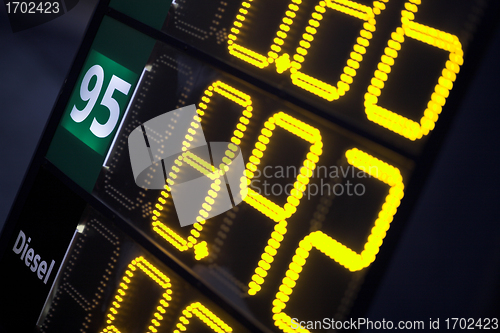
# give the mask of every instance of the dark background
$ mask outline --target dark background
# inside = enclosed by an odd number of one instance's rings
[[[497,29],[452,125],[448,136],[420,197],[367,316],[372,320],[425,320],[440,318],[442,323],[448,317],[473,317],[500,316],[500,222],[498,205],[500,197],[500,178],[499,174],[500,150],[497,146],[500,141],[500,109],[496,95],[500,86],[496,81],[500,75],[500,29]],[[13,33],[8,23],[5,6],[0,7],[0,229],[5,220],[61,86],[69,69],[97,0],[82,0],[70,12],[50,22],[21,32]]]

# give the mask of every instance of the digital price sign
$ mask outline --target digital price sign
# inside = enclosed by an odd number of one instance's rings
[[[314,332],[311,328],[297,326],[299,321],[344,320],[361,307],[358,295],[374,283],[370,270],[382,269],[390,254],[380,255],[387,239],[398,240],[391,226],[397,223],[401,231],[413,203],[432,156],[441,139],[432,132],[447,126],[445,114],[455,111],[448,104],[459,97],[452,92],[469,60],[468,51],[478,43],[482,23],[494,18],[480,16],[491,4],[485,1],[417,0],[300,0],[154,1],[147,5],[133,1],[101,1],[70,74],[2,238],[2,264],[11,266],[10,290],[1,294],[13,307],[2,319],[7,327],[50,332],[70,331],[91,332]],[[152,118],[195,104],[196,115],[177,150],[183,152],[168,169],[166,161],[144,165],[144,180],[162,178],[166,186],[157,190],[137,185],[132,168],[131,132],[144,136],[144,155],[148,158],[174,144],[173,136],[180,127],[175,120],[163,128],[147,125]],[[227,142],[226,162],[240,152],[246,165],[241,175],[243,201],[221,214],[208,218],[221,204],[221,178],[227,170],[188,148],[199,145],[195,130],[200,123],[205,142]],[[216,175],[202,205],[185,194],[183,204],[198,216],[191,225],[181,227],[171,188],[181,178],[193,172],[199,176]],[[21,303],[19,295],[31,300],[31,306]],[[207,189],[191,188],[192,196]]]

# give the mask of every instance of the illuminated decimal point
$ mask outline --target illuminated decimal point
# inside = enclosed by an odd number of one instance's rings
[[[286,228],[287,224],[285,220],[295,213],[311,176],[322,153],[322,139],[319,130],[283,112],[278,112],[268,119],[265,123],[248,163],[245,172],[248,184],[250,184],[258,167],[266,149],[277,126],[282,128],[304,140],[311,144],[310,149],[297,177],[289,196],[287,198],[287,203],[282,207],[276,204],[250,188],[247,189],[248,193],[244,201],[277,223],[266,246],[250,283],[248,293],[253,296],[260,290],[268,271],[287,230]]]
[[[215,332],[220,333],[231,332],[234,330],[217,316],[199,302],[195,302],[186,307],[182,312],[182,314],[179,318],[178,322],[175,326],[174,333],[178,333],[186,331],[191,319],[193,315],[199,318],[204,324],[210,328]]]
[[[240,91],[221,81],[217,81],[206,89],[198,105],[197,114],[189,129],[182,147],[183,154],[177,158],[174,165],[168,175],[167,184],[159,197],[157,202],[153,211],[152,220],[153,230],[177,249],[182,252],[194,248],[195,260],[201,260],[209,255],[208,246],[206,241],[199,241],[203,227],[206,222],[207,213],[215,202],[217,195],[220,190],[221,179],[220,179],[228,169],[238,149],[237,145],[239,145],[251,118],[253,109],[250,96]],[[200,123],[203,119],[204,114],[211,103],[214,93],[218,94],[243,107],[243,111],[234,131],[224,157],[218,171],[208,162],[188,151],[190,142]],[[186,239],[173,230],[160,220],[161,212],[164,208],[170,195],[170,189],[169,185],[175,184],[175,180],[180,169],[185,164],[214,180],[212,187],[208,192],[205,201],[200,210],[189,236]],[[242,187],[241,197],[246,197],[246,186]]]
[[[389,0],[373,1],[373,8],[348,0],[327,0],[325,1],[320,1],[310,19],[294,56],[290,66],[292,83],[316,95],[329,101],[337,100],[349,90],[358,69],[368,46],[376,29],[376,22],[375,17],[385,9],[385,5]],[[301,69],[309,49],[313,43],[315,35],[320,27],[323,16],[327,9],[332,9],[364,21],[363,26],[350,54],[339,80],[335,86],[303,73]]]
[[[463,61],[463,50],[458,37],[448,33],[414,22],[415,15],[421,0],[411,0],[405,4],[405,8],[402,12],[402,25],[393,32],[373,78],[365,96],[365,109],[368,119],[412,141],[423,137],[433,130],[455,80]],[[449,58],[440,76],[422,117],[419,122],[411,120],[393,111],[385,109],[377,104],[382,91],[404,41],[408,37],[449,52]]]
[[[160,286],[164,291],[154,314],[148,327],[149,332],[156,333],[158,332],[163,316],[166,311],[165,308],[169,306],[169,303],[172,299],[171,295],[172,293],[170,279],[142,256],[133,260],[128,266],[119,285],[114,299],[110,305],[106,316],[107,318],[106,322],[108,326],[102,330],[102,333],[115,332],[113,333],[127,332],[126,327],[122,330],[117,327],[115,323],[117,317],[127,318],[120,310],[122,303],[127,299],[129,286],[138,269],[144,273]]]
[[[284,332],[308,332],[308,330],[300,328],[292,329],[290,324],[292,319],[284,310],[297,283],[311,250],[314,248],[351,271],[357,271],[369,266],[374,261],[395,213],[403,196],[404,187],[401,174],[398,169],[364,152],[355,148],[345,152],[348,163],[390,186],[390,190],[374,224],[363,250],[360,255],[321,231],[312,232],[300,241],[297,248],[274,301],[272,311],[276,326]]]

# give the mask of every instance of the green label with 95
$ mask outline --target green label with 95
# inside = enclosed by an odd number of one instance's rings
[[[101,155],[105,155],[125,110],[138,76],[133,72],[92,49],[86,61],[61,121],[61,125],[95,151]]]
[[[103,163],[118,130],[141,74],[152,50],[155,40],[109,17],[105,16],[102,21],[76,82],[72,89],[69,100],[65,107],[61,120],[54,134],[46,156],[48,160],[85,190],[91,192],[100,173],[103,168]]]

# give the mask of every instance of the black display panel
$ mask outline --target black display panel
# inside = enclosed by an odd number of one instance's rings
[[[37,324],[40,332],[59,332],[64,331],[79,332],[157,332],[161,331],[228,332],[249,332],[212,302],[185,281],[94,210],[88,206],[73,237],[64,265],[56,281],[54,291],[42,312]]]
[[[243,311],[273,329],[273,304],[281,297],[280,290],[287,287],[283,281],[288,274],[295,277],[286,283],[293,284],[294,298],[286,309],[296,317],[319,319],[333,315],[339,319],[346,315],[365,270],[374,259],[404,194],[404,185],[410,178],[412,162],[382,147],[319,118],[310,113],[212,67],[204,64],[162,43],[156,44],[125,120],[93,193],[125,219],[145,233],[157,244],[187,265],[207,284],[235,303]],[[231,141],[239,146],[245,159],[260,158],[249,184],[249,194],[240,205],[225,213],[189,227],[180,227],[172,198],[168,191],[146,190],[135,186],[127,146],[129,133],[139,125],[163,113],[190,104],[197,104],[206,141]],[[292,267],[305,247],[310,256],[303,274],[294,275]],[[159,145],[168,143],[163,133],[147,137]],[[281,218],[279,212],[284,211],[292,202],[296,210],[287,218]],[[161,166],[155,165],[148,170],[151,175],[162,172]],[[321,253],[332,247],[338,247],[339,254]],[[278,123],[272,132],[268,129],[270,121]],[[261,137],[267,130],[268,140]],[[313,134],[317,135],[316,139],[308,138]],[[258,155],[265,143],[264,152]],[[302,248],[301,242],[309,244]]]
[[[76,331],[88,332],[251,331],[281,332],[310,331],[297,326],[299,321],[348,320],[369,298],[358,299],[359,292],[375,286],[391,254],[383,249],[388,238],[394,246],[418,194],[441,138],[432,139],[441,119],[441,113],[451,112],[448,101],[459,101],[452,93],[475,33],[485,1],[366,0],[174,1],[170,8],[158,0],[149,7],[130,1],[100,2],[86,38],[58,102],[7,229],[2,236],[3,258],[17,272],[10,279],[23,279],[26,275],[8,261],[19,248],[18,230],[33,223],[28,214],[46,213],[41,225],[57,228],[65,218],[50,218],[52,211],[69,216],[61,239],[55,240],[60,266],[49,291],[30,286],[25,292],[40,292],[23,326],[43,332]],[[174,123],[156,132],[146,123],[170,111],[193,105],[196,111],[191,131],[199,123],[206,142],[226,142],[243,156],[244,170],[240,176],[243,202],[215,217],[207,218],[211,209],[219,204],[220,183],[213,182],[203,205],[191,205],[198,218],[184,228],[171,189],[172,181],[193,173],[221,172],[211,158],[205,159],[186,148],[169,171],[163,158],[145,169],[144,177],[164,179],[163,189],[152,189],[138,183],[133,168],[131,133],[138,130],[153,163],[152,145],[162,148],[172,144],[172,133],[180,130]],[[43,173],[58,184],[52,193],[43,194],[49,184],[29,181]],[[43,206],[23,206],[22,200],[41,192]],[[62,202],[70,212],[58,209]],[[8,327],[17,325],[11,318]]]
[[[413,154],[420,153],[428,135],[432,132],[455,82],[484,4],[480,1],[457,1],[439,0],[435,1],[371,0],[354,1],[334,0],[222,1],[206,1],[201,4],[186,0],[179,0],[163,28],[165,32],[223,61],[252,75],[327,114],[330,114]]]

